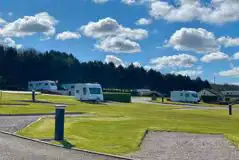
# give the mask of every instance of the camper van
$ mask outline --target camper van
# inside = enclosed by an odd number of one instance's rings
[[[192,91],[172,91],[171,94],[171,99],[170,97],[171,101],[176,102],[184,102],[195,103],[199,103],[200,101],[200,99],[197,93],[198,92]]]
[[[31,91],[33,90],[38,91],[57,91],[57,86],[55,82],[56,81],[45,80],[43,81],[29,81],[28,84],[28,90]]]
[[[75,95],[76,99],[80,100],[81,101],[95,101],[100,102],[104,101],[103,95],[102,88],[100,84],[88,83],[77,83],[79,84],[75,84]]]

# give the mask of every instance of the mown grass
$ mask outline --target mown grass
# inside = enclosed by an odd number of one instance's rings
[[[239,112],[235,110],[232,116],[229,116],[227,110],[175,110],[182,107],[175,107],[155,105],[135,104],[123,104],[119,103],[110,105],[99,105],[83,103],[76,101],[73,97],[61,96],[37,95],[37,100],[43,100],[58,103],[65,103],[70,105],[66,110],[68,112],[82,112],[94,114],[96,116],[86,117],[67,117],[65,123],[65,137],[68,145],[83,149],[121,155],[138,150],[142,138],[146,130],[163,131],[172,131],[196,133],[204,133],[223,134],[236,145],[238,146],[239,142]],[[34,138],[45,139],[52,139],[54,136],[54,118],[45,118],[18,132],[18,134]],[[24,106],[0,106],[0,113],[39,113],[54,112],[54,104],[42,104],[25,102],[30,105]],[[3,95],[8,101],[13,102],[21,100],[30,100],[32,95],[8,94]],[[58,142],[52,142],[54,143],[61,144]]]

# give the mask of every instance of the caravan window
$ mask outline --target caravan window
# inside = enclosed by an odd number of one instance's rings
[[[101,89],[99,88],[89,88],[91,94],[101,94]]]
[[[183,96],[183,93],[180,93],[180,96]]]
[[[191,97],[198,98],[198,95],[193,93],[191,95],[193,96]]]
[[[86,95],[87,91],[85,87],[83,89],[83,94]]]
[[[45,83],[45,86],[48,86],[48,83]]]
[[[187,93],[186,92],[185,97],[189,97],[189,93]]]
[[[54,83],[50,83],[51,86],[56,86],[56,84]]]
[[[79,93],[79,90],[76,90],[76,93]]]

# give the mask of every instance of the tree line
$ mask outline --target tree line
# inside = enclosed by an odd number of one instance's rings
[[[210,88],[209,82],[201,80],[201,78],[192,79],[188,76],[184,76],[171,74],[161,74],[160,72],[153,70],[146,71],[143,67],[136,67],[132,64],[127,67],[123,67],[121,66],[117,67],[112,63],[105,63],[98,61],[81,62],[72,55],[64,52],[55,51],[53,50],[42,53],[32,49],[18,50],[14,48],[0,46],[0,88],[5,89],[27,89],[28,81],[35,80],[58,80],[59,83],[96,82],[100,83],[104,88],[135,89],[141,88],[150,89],[167,94],[173,90],[192,90],[199,91],[204,88]]]

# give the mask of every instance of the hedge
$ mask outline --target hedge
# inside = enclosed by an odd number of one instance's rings
[[[121,93],[105,92],[103,93],[104,97],[105,102],[106,101],[110,101],[121,102],[130,103],[131,101],[131,94],[127,93]]]
[[[218,101],[218,97],[216,96],[201,96],[201,100],[204,102],[217,102]]]

